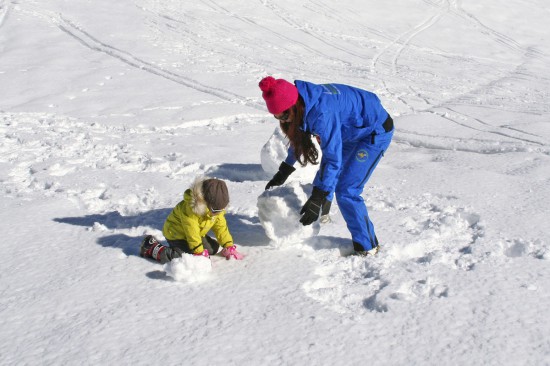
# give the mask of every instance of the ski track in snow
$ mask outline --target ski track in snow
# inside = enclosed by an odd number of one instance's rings
[[[380,59],[395,46],[397,47],[397,51],[393,55],[390,63],[393,74],[397,74],[398,72],[397,61],[405,48],[407,48],[412,39],[422,32],[436,24],[446,11],[444,10],[439,10],[436,14],[432,15],[408,31],[400,35],[387,45],[378,53],[374,56],[371,62],[371,68],[376,71],[379,67]]]
[[[490,105],[494,103],[496,108],[505,108],[512,111],[520,112],[529,112],[541,115],[548,113],[549,107],[547,102],[548,90],[540,90],[530,91],[525,99],[530,100],[526,107],[525,100],[519,100],[507,97],[509,88],[518,80],[529,78],[538,79],[542,76],[526,73],[527,65],[534,61],[544,59],[546,55],[534,47],[523,47],[515,40],[485,25],[473,15],[463,10],[460,1],[453,0],[437,1],[423,0],[434,10],[424,20],[386,44],[381,50],[372,57],[371,64],[371,70],[381,78],[381,82],[386,92],[390,97],[400,101],[410,113],[416,113],[422,111],[428,111],[432,112],[442,105]],[[409,76],[405,70],[400,68],[399,62],[406,50],[410,53],[412,58],[425,57],[432,59],[438,59],[442,58],[461,67],[471,65],[465,69],[486,68],[482,59],[458,57],[429,48],[419,49],[419,45],[413,46],[412,41],[422,33],[430,30],[445,17],[459,18],[463,23],[494,44],[502,46],[510,52],[523,58],[523,62],[505,71],[503,75],[495,74],[494,78],[478,85],[469,85],[471,81],[465,82],[457,94],[437,104],[431,103],[432,97],[413,90],[415,97],[407,93],[403,96],[403,91],[398,89],[394,86],[390,90],[384,77],[398,77],[408,81]],[[426,71],[431,78],[439,78],[432,71]],[[495,71],[488,69],[488,75],[492,75]],[[410,80],[418,85],[420,80]],[[483,104],[479,99],[483,97]]]
[[[239,103],[253,107],[259,110],[263,110],[263,107],[258,103],[252,103],[248,101],[244,97],[219,88],[208,86],[190,78],[159,67],[137,57],[128,52],[116,48],[100,41],[80,27],[74,24],[69,20],[59,17],[60,24],[59,27],[65,32],[76,39],[88,48],[105,53],[131,66],[191,88],[204,93],[212,95],[224,100],[234,103]]]
[[[0,0],[0,28],[3,25],[9,13],[11,5],[11,2],[8,0]]]
[[[257,54],[250,50],[236,54],[225,50],[224,42],[212,46],[212,41],[222,34],[231,34],[241,28],[234,25],[235,21],[248,31],[244,33],[250,44],[259,43],[254,34],[271,34],[287,44],[300,46],[302,57],[324,61],[327,75],[340,75],[343,69],[351,71],[354,79],[378,79],[376,88],[384,88],[378,92],[401,105],[407,113],[429,112],[437,114],[437,109],[445,105],[490,105],[494,102],[496,109],[503,106],[512,111],[542,114],[548,113],[548,92],[544,90],[526,91],[525,99],[530,103],[509,98],[507,90],[518,80],[540,77],[525,72],[525,66],[534,60],[543,59],[546,55],[532,47],[521,47],[519,43],[480,22],[475,16],[463,10],[459,1],[423,1],[434,11],[413,27],[392,39],[360,24],[356,38],[362,39],[359,47],[353,37],[342,42],[341,36],[332,35],[329,28],[322,28],[268,0],[261,1],[261,6],[292,28],[301,33],[302,37],[291,37],[251,17],[242,16],[213,1],[203,0],[199,4],[215,15],[231,21],[226,25],[219,21],[217,32],[213,32],[201,17],[182,12],[176,4],[151,2],[138,7],[148,15],[153,43],[164,44],[166,51],[187,57],[182,47],[189,48],[188,43],[202,49],[205,54],[217,54],[224,58],[230,53],[237,62],[236,71],[243,67],[262,75],[262,70],[278,69],[278,65],[268,57],[259,62]],[[104,53],[133,67],[232,103],[237,103],[263,111],[263,104],[225,89],[205,84],[185,75],[185,71],[161,66],[162,63],[144,59],[101,40],[63,15],[35,7],[34,13],[59,27],[64,32],[92,50]],[[503,65],[503,70],[492,70],[485,64],[485,60],[455,55],[421,45],[415,45],[412,41],[422,33],[430,31],[436,32],[435,27],[443,17],[456,18],[490,41],[523,58],[523,63],[516,65]],[[437,96],[431,96],[418,87],[424,83],[416,78],[412,81],[406,69],[401,70],[398,64],[406,50],[414,60],[425,58],[452,63],[463,69],[487,68],[489,79],[480,84],[470,80],[457,80],[452,82],[460,86],[444,102],[435,104],[431,101]],[[319,11],[330,18],[331,8],[319,2],[310,2]],[[441,79],[434,71],[422,70],[429,75],[425,80],[433,88],[430,79]],[[373,54],[364,44],[380,45],[380,39],[387,41]],[[288,48],[284,53],[296,57],[292,48]],[[395,81],[390,92],[387,79]],[[307,73],[307,65],[297,66]],[[243,44],[239,44],[244,49],[250,48]],[[417,84],[413,91],[410,84]],[[338,20],[337,14],[331,17]]]
[[[303,19],[296,19],[290,11],[283,10],[283,8],[277,6],[273,1],[263,0],[263,4],[270,9],[282,20],[294,28],[323,44],[336,51],[329,53],[325,52],[320,54],[323,58],[336,61],[347,67],[353,67],[354,65],[348,61],[349,57],[334,57],[333,54],[338,53],[343,53],[356,58],[361,59],[364,55],[355,51],[345,48],[338,43],[330,41],[330,37],[326,37],[326,34],[319,29],[316,29]]]
[[[236,103],[251,107],[258,110],[264,111],[264,107],[261,103],[254,101],[225,89],[204,84],[182,73],[171,71],[149,61],[141,58],[128,51],[124,50],[100,40],[85,29],[69,19],[62,13],[57,13],[43,9],[36,5],[28,4],[27,6],[32,9],[32,15],[40,18],[49,23],[54,24],[62,31],[86,47],[94,51],[103,53],[120,61],[132,67],[146,72],[172,81],[181,85],[232,103]]]

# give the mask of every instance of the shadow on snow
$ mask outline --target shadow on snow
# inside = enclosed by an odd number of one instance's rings
[[[311,247],[316,251],[327,249],[339,249],[341,256],[347,256],[351,254],[353,250],[351,239],[339,237],[322,235],[318,235],[304,240],[304,244],[305,244]]]
[[[157,209],[130,216],[123,216],[117,211],[110,212],[105,214],[95,214],[76,217],[66,217],[53,219],[55,222],[87,227],[93,227],[97,223],[111,230],[130,229],[140,227],[149,227],[156,230],[162,231],[162,227],[166,218],[172,210],[170,207],[166,209]],[[269,239],[266,235],[257,217],[250,217],[242,215],[227,213],[226,218],[231,233],[236,244],[244,246],[265,246],[269,245]],[[101,237],[97,240],[98,244],[104,247],[120,248],[125,255],[139,255],[139,248],[143,236],[132,236],[121,232]],[[212,235],[211,231],[208,235]]]

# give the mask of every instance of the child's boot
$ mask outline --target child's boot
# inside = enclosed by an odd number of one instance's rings
[[[147,235],[143,240],[140,247],[140,256],[146,258],[152,258],[157,260],[157,256],[160,252],[164,250],[164,246],[161,245],[155,237],[151,235]],[[155,251],[156,256],[153,256],[153,251]]]
[[[163,264],[168,262],[172,259],[177,257],[181,257],[181,253],[174,250],[159,243],[155,237],[151,235],[147,235],[143,240],[141,244],[140,251],[140,256],[146,258],[150,258]]]

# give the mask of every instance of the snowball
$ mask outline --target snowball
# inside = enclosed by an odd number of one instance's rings
[[[299,244],[304,240],[318,234],[320,230],[320,225],[318,221],[314,222],[312,225],[304,226],[299,222],[301,216],[299,213],[303,205],[307,200],[311,189],[306,193],[303,186],[297,182],[292,182],[288,184],[270,189],[259,196],[257,205],[260,222],[271,242],[277,246],[287,246]]]
[[[192,283],[195,282],[200,282],[206,280],[209,276],[209,274],[212,270],[211,260],[208,258],[184,253],[181,258],[176,258],[164,265],[164,270],[168,276],[172,277],[176,281]]]

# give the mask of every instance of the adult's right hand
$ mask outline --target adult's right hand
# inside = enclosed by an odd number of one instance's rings
[[[265,190],[267,190],[273,187],[282,185],[288,178],[296,169],[290,165],[283,161],[280,165],[278,171],[274,176],[267,184],[265,188]]]

